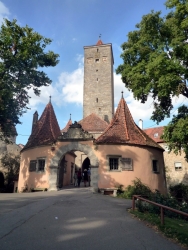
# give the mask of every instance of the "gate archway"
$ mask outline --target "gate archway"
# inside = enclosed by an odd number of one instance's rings
[[[99,163],[98,159],[95,154],[92,148],[88,145],[82,144],[78,142],[70,142],[69,144],[63,145],[57,150],[56,154],[51,160],[50,167],[49,165],[50,170],[49,181],[49,191],[58,190],[58,171],[62,157],[68,152],[73,151],[80,151],[85,153],[90,160],[91,174],[91,186],[93,189],[93,191],[97,191],[98,189],[98,169]]]
[[[89,168],[91,164],[90,165],[90,160],[87,156],[87,159],[86,157],[82,164],[82,173],[84,170],[85,169],[89,170],[87,169]]]

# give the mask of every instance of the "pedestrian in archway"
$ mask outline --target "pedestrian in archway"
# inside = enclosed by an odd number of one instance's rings
[[[90,187],[91,177],[91,171],[89,167],[87,172],[88,174],[88,184]]]
[[[79,188],[80,186],[81,180],[82,178],[81,169],[79,169],[77,174],[78,186]]]
[[[87,169],[84,169],[83,175],[84,181],[84,182],[85,188],[88,180],[88,174]]]
[[[75,187],[78,186],[78,182],[77,171],[75,171],[74,176],[74,185]]]

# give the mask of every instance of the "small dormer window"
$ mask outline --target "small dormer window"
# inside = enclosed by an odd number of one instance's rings
[[[154,138],[158,138],[158,133],[155,133],[154,136]]]

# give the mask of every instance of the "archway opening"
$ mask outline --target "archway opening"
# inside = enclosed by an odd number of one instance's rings
[[[79,187],[85,186],[84,177],[85,173],[84,171],[86,168],[87,172],[90,167],[90,160],[89,158],[84,152],[80,151],[70,151],[65,153],[61,158],[59,162],[58,176],[57,183],[58,188],[61,188],[72,185],[72,187],[77,186],[75,187],[81,186]],[[78,185],[79,181],[78,180],[78,173],[79,171],[81,176],[80,185]],[[86,182],[86,186],[87,186],[91,185],[90,184],[88,180]]]
[[[88,170],[90,167],[90,160],[87,156],[87,159],[86,157],[82,164],[82,173],[86,168]]]
[[[65,173],[66,172],[61,169],[64,169],[64,163],[63,158],[65,155],[65,161],[67,161],[66,159],[66,155],[72,153],[76,154],[76,152],[80,152],[81,156],[76,158],[76,159],[80,159],[81,163],[80,165],[73,161],[74,165],[73,167],[72,176],[74,175],[75,169],[81,168],[82,171],[82,164],[84,160],[88,157],[90,161],[91,165],[90,167],[91,179],[91,186],[94,192],[99,190],[98,189],[98,169],[99,163],[98,159],[95,154],[95,153],[90,145],[82,144],[78,141],[74,141],[76,142],[70,142],[69,144],[63,145],[59,148],[57,152],[51,160],[50,165],[49,186],[49,191],[58,190],[60,185],[62,187],[72,184],[71,179],[72,181],[71,174]],[[71,167],[67,165],[67,170],[71,172]],[[73,178],[73,182],[74,184],[74,180]]]

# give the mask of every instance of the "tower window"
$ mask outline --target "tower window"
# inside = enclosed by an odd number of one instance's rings
[[[89,58],[87,58],[87,63],[92,63],[93,58],[91,57]]]
[[[98,58],[94,60],[96,61],[94,62],[99,63],[99,59]]]
[[[98,47],[97,49],[97,53],[99,51]]]
[[[97,80],[98,82],[98,77]]]
[[[158,161],[156,160],[152,160],[152,169],[154,173],[159,173],[159,168]]]
[[[99,108],[99,113],[101,110],[101,108]]]
[[[96,72],[98,72],[98,69],[96,69]]]
[[[98,103],[98,98],[96,98],[96,102]]]

